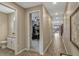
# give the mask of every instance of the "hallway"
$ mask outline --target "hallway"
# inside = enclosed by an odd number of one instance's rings
[[[60,38],[59,32],[56,32],[54,35],[54,39],[51,45],[45,54],[52,56],[60,56],[60,53],[65,53],[65,51],[61,37]]]
[[[62,40],[59,34],[59,32],[56,32],[54,35],[54,40],[51,44],[47,51],[44,55],[45,56],[60,56],[60,53],[65,53],[65,50],[63,45]],[[30,55],[34,56],[38,56],[36,55],[40,56],[40,54],[36,52],[32,51],[25,51],[21,53],[18,55],[25,56],[32,56]]]
[[[79,31],[79,21],[78,23],[79,17],[78,18],[79,12],[79,3],[77,2],[73,3],[75,2],[70,3],[72,2],[55,2],[57,3],[51,2],[13,2],[15,3],[11,2],[9,3],[3,2],[5,3],[0,3],[0,34],[0,55],[13,55],[17,54],[19,56],[42,56],[40,55],[49,56],[59,56],[63,54],[64,55],[68,56],[73,55],[73,56],[75,55],[79,55],[79,33],[78,35]],[[11,49],[15,52],[10,51],[8,50]]]
[[[54,50],[56,55],[60,55],[60,53],[65,53],[65,51],[62,40],[64,39],[61,39],[61,37],[59,33],[58,32],[54,34],[54,38],[55,38],[53,43],[54,47]]]

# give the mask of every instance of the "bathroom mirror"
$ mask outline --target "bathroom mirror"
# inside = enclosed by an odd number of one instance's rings
[[[1,3],[0,4],[0,51],[2,51],[2,53],[8,55],[10,53],[5,53],[5,52],[9,52],[12,51],[10,50],[15,51],[15,46],[16,36],[15,38],[16,34],[16,23],[15,14],[15,10]],[[3,50],[4,48],[4,51]]]
[[[74,45],[76,47],[79,49],[79,6],[72,14],[70,17],[70,40]]]

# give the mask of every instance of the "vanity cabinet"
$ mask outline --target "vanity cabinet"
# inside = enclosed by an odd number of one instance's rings
[[[10,49],[15,50],[15,43],[16,37],[8,37],[7,40],[7,47]]]

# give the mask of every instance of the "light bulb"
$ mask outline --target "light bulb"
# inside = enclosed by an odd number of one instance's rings
[[[58,2],[53,2],[53,4],[56,4]]]

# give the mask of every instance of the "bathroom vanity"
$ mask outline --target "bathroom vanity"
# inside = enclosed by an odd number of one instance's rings
[[[16,36],[8,36],[7,39],[7,47],[10,49],[15,50],[15,46]]]

